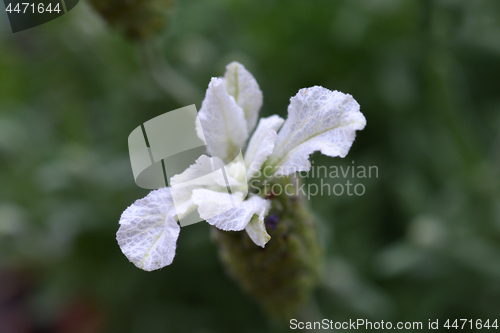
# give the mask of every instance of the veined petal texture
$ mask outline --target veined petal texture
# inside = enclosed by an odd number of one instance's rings
[[[210,224],[222,230],[229,231],[239,231],[244,229],[254,215],[264,216],[269,207],[268,201],[257,196],[253,196],[243,201],[242,195],[239,193],[232,195],[225,193],[221,193],[202,189],[193,191],[193,200],[198,206],[198,211],[201,217],[205,219]]]
[[[202,139],[201,132],[207,144],[209,155],[216,156],[227,162],[233,159],[244,146],[248,137],[247,123],[243,109],[238,105],[233,97],[228,94],[224,80],[220,78],[212,78],[208,88],[200,110],[198,114],[199,121],[196,122],[198,136]]]
[[[276,115],[270,117],[261,119],[257,128],[251,138],[245,154],[245,164],[247,171],[247,179],[249,179],[259,171],[266,160],[267,160],[268,156],[272,154],[277,136],[277,131],[285,120]]]
[[[276,166],[276,176],[288,175],[298,171],[308,171],[311,166],[308,156],[315,151],[321,151],[322,154],[333,157],[338,156],[342,157],[346,156],[355,138],[355,132],[364,128],[366,124],[366,119],[360,111],[359,105],[351,95],[329,90],[318,86],[301,89],[291,100],[288,110],[288,117],[278,134],[273,153],[268,164]]]
[[[226,66],[225,81],[227,91],[235,100],[238,105],[243,109],[247,123],[247,127],[248,133],[251,133],[257,123],[259,111],[263,103],[263,95],[256,80],[250,72],[241,64],[237,62],[233,62]]]
[[[171,264],[175,255],[176,246],[176,242],[180,232],[180,228],[175,219],[176,214],[169,188],[163,188],[151,192],[143,199],[138,200],[124,211],[119,221],[120,225],[116,238],[122,251],[129,260],[139,268],[148,271],[155,270]]]

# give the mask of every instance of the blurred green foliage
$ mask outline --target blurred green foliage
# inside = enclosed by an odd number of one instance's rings
[[[265,96],[262,115],[285,114],[289,99],[302,87],[320,85],[354,95],[367,119],[367,128],[359,134],[347,158],[333,159],[314,154],[315,165],[351,165],[378,166],[379,178],[351,180],[366,185],[365,196],[325,196],[312,198],[312,205],[322,221],[323,245],[327,253],[324,280],[308,310],[308,319],[344,320],[361,318],[389,321],[419,321],[455,319],[497,319],[500,309],[500,3],[495,0],[341,0],[291,1],[179,0],[169,31],[157,39],[172,69],[203,92],[212,76],[221,76],[225,65],[234,59],[244,64],[256,77]],[[110,28],[83,2],[62,18],[23,33],[0,33],[0,324],[14,326],[9,332],[260,332],[289,331],[268,323],[258,307],[226,276],[218,260],[215,245],[210,241],[208,224],[200,223],[182,229],[174,265],[150,274],[136,269],[121,253],[115,239],[119,216],[128,205],[148,192],[135,186],[128,158],[127,137],[137,125],[160,114],[191,103],[201,106],[201,98],[183,99],[184,105],[156,85],[144,58],[143,46],[130,42]]]
[[[173,0],[135,0],[131,1],[115,0],[89,0],[95,10],[100,13],[105,20],[113,27],[119,29],[130,38],[136,40],[143,40],[163,30],[168,26],[169,22],[168,12],[172,11],[173,5]]]

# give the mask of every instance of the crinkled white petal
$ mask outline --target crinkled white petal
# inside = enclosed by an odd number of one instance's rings
[[[247,171],[242,156],[238,158],[231,163],[225,166],[226,174],[228,178],[228,183],[231,188],[239,186],[244,186],[247,184],[246,171]]]
[[[241,64],[237,62],[233,62],[226,66],[225,80],[228,93],[233,96],[237,104],[244,110],[248,133],[251,133],[257,122],[259,111],[263,103],[263,95],[256,80],[250,72]]]
[[[226,162],[234,158],[243,147],[248,137],[247,123],[243,109],[237,104],[235,100],[226,90],[226,86],[223,79],[217,78],[212,78],[208,88],[201,108],[198,114],[199,121],[196,122],[198,136],[202,139],[206,140],[208,149],[210,155],[219,157]]]
[[[264,224],[264,214],[260,214],[258,215],[254,215],[251,220],[247,225],[245,229],[247,233],[254,243],[259,246],[264,247],[266,243],[271,239],[270,235],[268,234]]]
[[[222,230],[229,231],[239,231],[245,228],[254,214],[256,214],[263,217],[269,206],[269,202],[257,196],[253,196],[246,200],[242,200],[242,196],[239,192],[233,195],[203,189],[193,190],[193,200],[198,206],[198,212],[201,218],[205,219],[208,223]]]
[[[220,191],[220,192],[204,189],[197,189],[193,191],[192,201],[198,206],[198,212],[200,217],[210,223],[209,221],[213,221],[213,218],[223,214],[235,208],[235,207],[244,200],[243,194],[238,192],[233,195],[226,191]]]
[[[277,131],[285,120],[276,115],[274,115],[267,118],[260,119],[258,126],[251,138],[245,154],[245,165],[247,169],[247,179],[249,179],[259,171],[266,160],[267,160],[268,156],[272,154],[277,136]]]
[[[238,155],[234,160],[229,163],[225,163],[220,159],[216,157],[212,158],[214,165],[215,169],[224,169],[227,178],[227,182],[222,173],[217,173],[215,178],[214,178],[218,185],[225,187],[229,186],[230,188],[235,190],[235,193],[239,189],[247,187],[246,174],[246,170],[241,150]]]
[[[270,158],[270,164],[277,166],[276,176],[288,175],[298,171],[306,171],[310,169],[309,155],[315,151],[321,151],[322,154],[333,157],[337,156],[345,157],[349,150],[355,138],[355,131],[364,129],[367,120],[359,110],[359,105],[350,95],[335,91],[331,91],[323,87],[315,86],[314,87],[301,89],[291,100],[288,110],[288,117],[278,134],[273,153]]]
[[[231,193],[236,193],[240,192],[244,198],[248,193],[248,184],[246,176],[246,170],[242,153],[241,154],[241,150],[237,157],[232,162],[228,164],[223,166],[227,180],[227,184],[229,187]]]
[[[138,200],[124,211],[119,221],[120,227],[116,235],[118,243],[122,251],[129,260],[135,265],[143,270],[150,271],[158,269],[171,264],[175,255],[176,243],[180,231],[180,227],[175,220],[176,213],[169,188],[163,188],[151,192],[143,199]]]
[[[193,203],[191,198],[193,189],[198,188],[202,188],[216,185],[213,178],[211,161],[209,156],[201,155],[196,161],[196,162],[180,174],[173,176],[170,180],[172,198],[177,212],[181,218],[190,213],[196,207]]]
[[[171,191],[172,196],[178,216],[181,219],[197,207],[192,200],[192,194],[193,190],[202,188],[211,189],[217,191],[225,190],[228,186],[225,179],[222,168],[225,164],[217,157],[212,158],[202,154],[190,167],[180,174],[174,176],[170,179]],[[227,176],[229,185],[234,187],[241,186],[239,182],[230,176]]]
[[[197,115],[195,122],[195,128],[197,135],[202,141],[206,146],[207,143],[203,130],[199,116]]]
[[[213,164],[210,157],[205,155],[201,155],[193,164],[180,174],[173,176],[170,180],[170,185],[173,186],[181,184],[195,179],[199,179],[200,183],[199,185],[205,185],[210,182],[210,179],[199,178],[206,175],[212,173],[213,169]]]

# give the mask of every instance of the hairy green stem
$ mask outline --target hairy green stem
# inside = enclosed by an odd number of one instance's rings
[[[287,196],[283,195],[272,199],[272,207],[268,216],[278,221],[274,229],[268,226],[268,232],[272,238],[263,249],[255,245],[244,231],[238,232],[226,232],[213,228],[213,237],[219,248],[220,257],[227,271],[245,291],[259,302],[270,317],[285,322],[298,315],[303,306],[307,303],[311,293],[319,281],[322,253],[319,246],[316,220],[305,197],[299,196]]]

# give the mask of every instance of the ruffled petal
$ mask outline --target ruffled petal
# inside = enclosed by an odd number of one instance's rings
[[[212,163],[211,158],[205,155],[201,155],[193,164],[180,174],[174,176],[170,179],[171,193],[173,200],[179,219],[183,218],[196,208],[191,199],[193,190],[197,188],[204,188],[213,186],[217,184],[214,178],[216,178],[212,170]],[[223,177],[221,172],[219,171],[221,179]]]
[[[260,119],[258,126],[251,138],[245,154],[245,164],[247,171],[247,179],[249,179],[259,171],[266,160],[267,160],[268,156],[272,154],[277,136],[277,131],[285,120],[276,115],[269,117]]]
[[[245,229],[247,233],[252,240],[255,244],[261,247],[265,247],[265,245],[271,238],[266,229],[264,223],[264,214],[260,214],[258,215],[254,215],[251,220],[247,225]]]
[[[169,188],[164,188],[150,192],[144,199],[138,200],[124,211],[119,221],[120,227],[116,236],[119,246],[126,257],[137,267],[147,271],[156,270],[171,264],[175,255],[176,246],[176,242],[180,232],[180,228],[175,219],[176,212],[173,203]]]
[[[333,157],[338,156],[342,157],[346,156],[355,138],[355,132],[364,128],[367,120],[359,110],[359,105],[350,95],[335,91],[331,91],[323,87],[316,86],[302,89],[291,99],[288,109],[288,117],[278,134],[273,153],[268,162],[276,167],[276,176],[288,175],[298,171],[308,171],[311,166],[308,156],[315,151],[321,151],[322,154]]]
[[[201,189],[193,191],[193,201],[198,207],[198,212],[201,218],[205,219],[208,223],[222,230],[229,231],[239,231],[244,229],[255,214],[263,217],[269,206],[269,202],[257,196],[253,196],[248,199],[243,201],[243,196],[239,193],[232,195],[226,193],[222,193]]]
[[[226,66],[225,81],[227,91],[235,100],[238,105],[243,109],[247,123],[247,127],[248,133],[251,133],[257,123],[259,111],[263,103],[263,95],[256,80],[250,72],[241,64],[237,62],[233,62]]]
[[[212,78],[208,88],[201,108],[198,114],[199,121],[196,122],[198,136],[207,143],[208,151],[211,156],[216,156],[227,162],[233,159],[244,146],[248,137],[247,123],[243,109],[238,105],[233,97],[228,94],[224,80],[219,78]]]
[[[228,187],[234,192],[242,192],[245,196],[248,192],[248,188],[246,176],[246,171],[242,156],[241,151],[237,158],[227,164],[217,157],[212,158],[205,155],[200,156],[193,165],[192,165],[182,173],[171,178],[170,182],[170,186],[172,196],[179,219],[184,217],[197,207],[193,202],[192,197],[193,190],[198,189],[209,189],[218,192],[223,192],[228,193]]]

